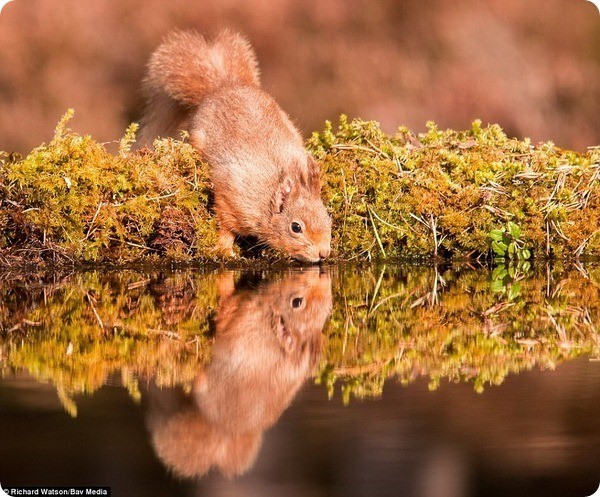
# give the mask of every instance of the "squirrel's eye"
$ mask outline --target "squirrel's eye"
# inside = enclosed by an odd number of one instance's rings
[[[291,225],[291,230],[295,233],[300,233],[302,232],[302,228],[300,224],[297,222],[292,222]]]
[[[293,298],[291,304],[294,309],[300,308],[301,307],[303,302],[303,298],[299,297],[295,297],[297,298]]]

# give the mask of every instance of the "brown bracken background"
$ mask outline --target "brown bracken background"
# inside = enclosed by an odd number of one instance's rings
[[[8,3],[0,15],[0,150],[25,152],[51,138],[54,125],[69,106],[77,109],[71,128],[106,142],[118,140],[129,123],[139,118],[142,102],[139,87],[147,57],[170,29],[191,27],[209,36],[226,27],[244,32],[257,50],[265,85],[306,134],[322,127],[325,119],[336,120],[339,113],[380,121],[386,131],[393,132],[401,123],[421,132],[426,121],[435,120],[441,127],[466,128],[473,119],[499,123],[511,136],[530,136],[534,142],[550,139],[561,146],[581,151],[600,142],[600,14],[590,2],[577,0],[253,0],[18,0]]]

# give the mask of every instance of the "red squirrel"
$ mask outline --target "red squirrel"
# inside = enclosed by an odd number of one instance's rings
[[[190,142],[208,163],[214,190],[214,207],[219,227],[218,248],[221,254],[231,256],[236,235],[257,237],[260,243],[283,251],[295,259],[306,262],[317,262],[330,256],[331,232],[331,219],[321,199],[320,167],[304,148],[301,135],[289,118],[269,94],[260,88],[259,72],[255,53],[244,37],[225,30],[210,42],[196,32],[173,32],[156,50],[150,58],[144,84],[147,103],[141,122],[140,142],[149,144],[154,137],[173,135],[179,130],[188,131]]]

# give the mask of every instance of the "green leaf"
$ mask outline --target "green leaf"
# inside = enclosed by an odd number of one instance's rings
[[[505,286],[501,279],[497,279],[499,280],[493,280],[490,284],[490,291],[497,293],[502,292],[505,290]]]
[[[502,242],[494,241],[491,245],[493,250],[496,254],[500,256],[504,256],[506,254],[507,246],[506,244]]]
[[[507,224],[507,226],[508,230],[511,236],[516,239],[519,239],[521,234],[521,230],[518,225],[510,221]]]
[[[500,265],[494,269],[492,273],[492,280],[501,280],[505,278],[505,277],[508,273],[504,265]]]
[[[515,244],[511,242],[508,246],[508,254],[509,258],[514,258],[516,249]]]
[[[503,231],[502,231],[498,229],[494,229],[490,231],[489,235],[491,239],[498,242],[502,240],[503,236]]]
[[[519,282],[515,282],[513,283],[512,283],[508,291],[508,296],[509,300],[512,300],[519,296],[519,295],[521,291],[521,286]]]

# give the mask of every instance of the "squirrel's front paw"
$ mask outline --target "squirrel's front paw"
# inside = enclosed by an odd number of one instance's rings
[[[217,244],[217,251],[220,256],[226,258],[236,258],[236,253],[234,250],[234,246],[235,234],[228,230],[219,230]]]

